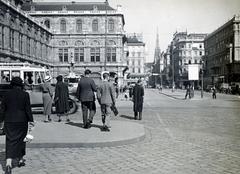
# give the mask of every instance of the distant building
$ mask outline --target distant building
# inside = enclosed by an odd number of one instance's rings
[[[40,24],[21,10],[22,4],[25,2],[22,0],[0,0],[0,62],[24,63],[26,62],[35,65],[43,66],[48,67],[53,67],[53,63],[51,59],[52,52],[52,48],[51,41],[52,35],[48,28]]]
[[[215,84],[220,88],[222,83],[232,84],[238,82],[236,83],[240,84],[240,16],[236,14],[233,18],[210,34],[206,37],[204,41],[205,45],[205,53],[206,51],[205,60],[205,85],[211,85]]]
[[[127,65],[129,69],[128,72],[130,73],[129,76],[130,81],[137,81],[137,79],[141,78],[145,78],[145,71],[144,66],[146,61],[145,54],[145,44],[142,40],[142,35],[138,34],[138,37],[136,34],[130,35],[132,34],[128,34],[127,37],[127,46],[128,50]]]
[[[54,65],[54,75],[63,74],[68,74],[70,70],[71,70],[79,74],[83,74],[84,70],[88,68],[92,70],[94,77],[99,78],[102,71],[106,70],[117,74],[121,79],[122,75],[122,70],[126,67],[126,63],[123,46],[125,39],[124,26],[125,24],[124,17],[121,11],[121,7],[119,5],[116,10],[110,6],[107,1],[105,2],[77,2],[74,1],[70,2],[35,2],[25,3],[22,8],[24,11],[40,24],[45,25],[53,35],[51,41],[52,49],[52,53],[49,58]]]
[[[204,50],[204,38],[205,38],[207,34],[197,33],[192,33],[188,34],[187,32],[176,32],[173,36],[173,40],[171,44],[171,52],[172,58],[171,56],[172,62],[170,63],[174,63],[174,80],[176,87],[183,88],[189,83],[188,78],[188,64],[198,64],[202,61],[201,60],[205,53]],[[198,82],[195,82],[195,86],[198,86]]]
[[[163,56],[163,51],[162,53],[159,45],[159,36],[157,31],[156,40],[156,44],[154,54],[154,61],[152,67],[152,74],[149,79],[150,79],[150,84],[153,88],[154,87],[158,86],[163,85],[163,75],[164,77],[163,72],[164,67]]]
[[[163,72],[162,70],[163,78],[163,85],[168,86],[170,86],[172,83],[172,74],[171,59],[171,49],[170,44],[166,50],[166,52],[164,52],[163,57]]]

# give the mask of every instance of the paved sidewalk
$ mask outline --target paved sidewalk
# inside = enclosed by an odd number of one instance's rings
[[[31,133],[34,137],[34,139],[31,143],[27,144],[27,147],[36,148],[41,148],[72,147],[99,147],[116,146],[128,144],[135,143],[144,139],[145,133],[143,125],[137,123],[125,121],[119,121],[115,120],[111,122],[111,132],[105,132],[101,131],[102,126],[102,122],[95,120],[90,129],[84,129],[81,122],[72,122],[66,123],[62,122],[60,123],[56,122],[46,123],[41,122],[37,122],[35,128]],[[5,136],[0,136],[0,147],[5,148]]]

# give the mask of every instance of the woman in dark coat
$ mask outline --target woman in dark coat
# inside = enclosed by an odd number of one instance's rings
[[[139,120],[143,119],[142,118],[143,102],[144,93],[144,89],[141,83],[141,82],[140,78],[137,83],[133,88],[132,96],[134,105],[133,108],[135,121],[137,118],[139,114]]]
[[[32,122],[30,123],[33,124],[33,118],[30,103],[30,98],[28,93],[23,90],[23,80],[19,77],[14,77],[11,82],[12,89],[8,92],[5,95],[2,102],[1,112],[4,123],[4,128],[6,136],[6,169],[5,173],[11,173],[12,163],[12,159],[19,159],[19,167],[20,167],[25,165],[23,157],[26,152],[26,144],[23,139],[26,137],[28,130],[28,122]]]
[[[66,115],[67,119],[67,122],[71,121],[70,120],[68,116],[68,113],[70,109],[69,106],[68,100],[69,96],[69,92],[67,84],[66,85],[63,81],[63,77],[61,75],[57,77],[57,82],[55,90],[55,95],[54,99],[56,108],[56,112],[59,117],[59,120],[57,121],[61,122],[61,115]]]

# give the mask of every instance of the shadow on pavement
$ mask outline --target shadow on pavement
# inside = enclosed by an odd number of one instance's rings
[[[134,117],[125,115],[120,115],[120,117],[132,120],[134,119]]]
[[[6,161],[5,160],[5,151],[1,151],[0,154],[0,163],[2,167],[2,168],[5,172]]]
[[[72,126],[74,126],[79,127],[85,129],[83,127],[83,123],[78,123],[70,122],[68,123],[64,123]],[[91,127],[99,128],[101,131],[102,127],[101,125],[91,124]]]

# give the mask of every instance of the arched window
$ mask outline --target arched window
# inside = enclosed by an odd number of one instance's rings
[[[94,40],[91,44],[90,54],[91,60],[91,62],[100,62],[100,43],[96,40]]]
[[[113,40],[109,40],[111,41],[108,41],[107,46],[107,62],[116,62],[116,44]]]
[[[76,22],[76,31],[79,32],[77,33],[82,32],[82,20],[80,19],[79,18]]]
[[[94,21],[93,19],[92,26],[92,30],[93,32],[97,32],[98,30],[98,20],[96,18]]]
[[[66,33],[66,22],[63,18],[60,22],[60,32],[62,33]]]
[[[84,61],[84,43],[81,41],[79,40],[75,42],[76,49],[75,47],[74,52],[74,59],[75,63],[85,62]]]
[[[50,28],[50,19],[49,21],[48,19],[44,21],[44,25],[48,28]]]
[[[114,30],[114,20],[112,19],[110,19],[108,23],[108,28],[109,32],[113,32]]]

